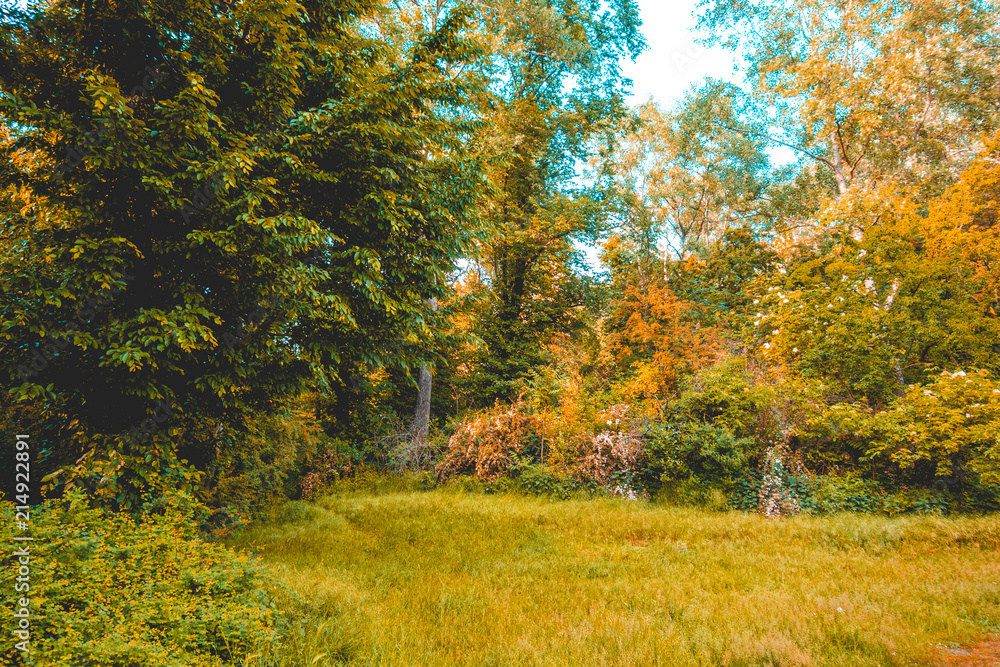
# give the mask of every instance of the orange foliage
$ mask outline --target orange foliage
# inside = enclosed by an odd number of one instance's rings
[[[914,222],[926,241],[927,257],[956,258],[972,273],[966,276],[978,283],[980,297],[985,311],[1000,300],[1000,237],[1000,133],[986,146],[978,158],[961,176],[958,182],[939,198],[931,203],[926,219],[917,217]]]
[[[693,304],[679,298],[666,286],[651,285],[644,290],[630,286],[618,309],[619,318],[627,317],[624,329],[611,343],[620,364],[630,359],[635,372],[626,389],[627,394],[639,398],[647,396],[665,397],[676,393],[680,376],[714,364],[720,357],[719,339],[715,330],[691,321],[689,316],[694,310]]]

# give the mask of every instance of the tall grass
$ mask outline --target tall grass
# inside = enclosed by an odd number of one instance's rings
[[[290,665],[317,664],[392,665],[912,665],[924,662],[932,645],[964,642],[1000,629],[1000,518],[881,517],[858,515],[767,520],[755,515],[665,507],[612,499],[555,502],[517,496],[487,496],[439,491],[421,493],[347,494],[326,497],[316,504],[293,504],[286,520],[252,529],[233,542],[262,554],[280,578],[329,620],[320,632],[302,629],[286,646],[256,664]]]

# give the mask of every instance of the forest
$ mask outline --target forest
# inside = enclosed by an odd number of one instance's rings
[[[252,662],[250,653],[318,612],[290,589],[268,604],[263,565],[237,547],[268,522],[374,511],[354,494],[389,491],[495,498],[512,513],[532,502],[611,503],[777,521],[759,529],[779,535],[784,521],[957,521],[986,522],[954,543],[999,547],[1000,470],[1000,9],[993,0],[701,0],[695,11],[700,42],[738,54],[742,82],[705,77],[675,101],[632,104],[624,66],[648,48],[637,0],[44,0],[0,5],[0,403],[5,541],[20,533],[13,514],[31,509],[34,664],[119,665],[314,664],[318,661]],[[815,664],[776,649],[740,663],[730,645],[677,664]],[[357,659],[357,638],[339,659],[327,648],[323,664],[398,664]],[[591,657],[578,664],[662,664],[649,657]],[[0,580],[12,611],[17,568],[7,567]],[[514,659],[477,656],[463,664],[521,664]],[[11,644],[0,655],[17,665],[25,651]],[[1000,633],[995,609],[977,623]],[[449,664],[438,655],[404,664]]]

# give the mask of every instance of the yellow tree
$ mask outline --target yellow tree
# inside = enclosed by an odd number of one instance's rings
[[[1000,306],[1000,202],[1000,133],[987,143],[978,158],[953,187],[930,208],[927,216],[914,216],[913,224],[926,242],[927,257],[950,259],[958,266],[965,265],[969,280],[974,281],[976,298],[984,316],[997,317]]]
[[[898,195],[902,188],[886,186],[865,197],[846,197],[827,210],[825,220],[835,231],[819,249],[803,245],[796,262],[755,305],[753,344],[761,354],[793,368],[798,374],[822,378],[831,393],[851,402],[864,396],[872,404],[884,404],[904,395],[907,383],[920,384],[936,373],[935,369],[1000,371],[1000,351],[995,344],[1000,334],[1000,261],[1000,233],[997,201],[1000,194],[1000,136],[988,142],[986,150],[946,193],[926,201]],[[865,232],[857,237],[848,231],[854,224]]]
[[[993,3],[976,0],[920,0],[904,3],[882,0],[702,0],[701,27],[714,36],[707,40],[745,49],[749,73],[757,92],[773,109],[771,139],[828,168],[841,195],[858,182],[868,183],[891,174],[937,188],[952,181],[970,162],[981,145],[979,135],[996,127],[1000,96],[1000,14]]]

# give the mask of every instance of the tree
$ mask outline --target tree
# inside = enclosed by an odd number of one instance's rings
[[[604,210],[598,190],[575,185],[576,165],[588,157],[591,136],[622,114],[621,93],[627,83],[619,73],[620,58],[636,56],[642,47],[637,8],[632,0],[602,3],[591,0],[559,0],[554,2],[526,1],[491,3],[489,16],[495,31],[491,74],[493,111],[487,130],[478,139],[488,152],[500,155],[489,173],[497,191],[487,212],[498,233],[490,243],[483,245],[475,258],[482,269],[491,304],[477,331],[485,344],[475,381],[481,401],[508,394],[538,361],[542,346],[555,331],[571,331],[579,326],[578,312],[586,300],[587,280],[581,276],[583,260],[573,241],[596,238],[605,224]]]
[[[996,374],[1000,367],[997,278],[994,250],[1000,246],[997,236],[995,203],[1000,172],[997,167],[998,142],[995,137],[976,161],[945,194],[925,202],[901,188],[887,186],[871,194],[861,206],[860,197],[851,198],[851,206],[834,206],[826,214],[852,223],[834,227],[818,249],[807,246],[761,298],[757,309],[753,342],[758,351],[789,366],[802,375],[816,377],[828,383],[830,393],[850,402],[864,399],[871,405],[884,405],[903,395],[908,384],[922,384],[944,369],[959,371],[982,368]],[[857,236],[843,229],[857,226],[863,233]]]
[[[478,58],[476,47],[462,38],[463,13],[455,11],[434,34],[411,44],[405,58],[388,52],[357,26],[373,5],[322,0],[300,3],[271,0],[222,6],[214,13],[181,0],[164,4],[64,3],[14,11],[0,27],[0,104],[5,156],[0,185],[19,205],[3,210],[2,345],[5,359],[29,361],[48,339],[69,341],[42,375],[25,378],[12,368],[11,392],[73,425],[79,437],[70,445],[49,439],[43,473],[80,458],[132,495],[182,466],[185,456],[204,469],[219,443],[187,440],[199,422],[240,423],[250,412],[275,410],[282,399],[310,386],[330,388],[361,364],[413,364],[419,357],[417,341],[430,335],[426,298],[443,295],[456,258],[466,253],[480,231],[471,205],[481,168],[462,148],[476,124],[456,113],[481,85],[475,73],[456,79],[447,73],[451,63]],[[128,427],[142,423],[156,399],[173,411],[149,442],[128,441]],[[88,307],[95,312],[79,327],[76,313],[89,297],[116,286],[121,293]]]
[[[631,286],[618,304],[612,317],[620,326],[612,326],[616,333],[611,336],[611,347],[620,365],[629,369],[624,387],[626,394],[635,400],[653,399],[661,408],[663,403],[676,395],[681,377],[717,361],[720,355],[717,332],[709,327],[702,328],[695,319],[692,305],[680,299],[663,283],[646,285],[642,290]]]
[[[743,49],[755,91],[771,108],[769,137],[775,142],[795,149],[804,159],[814,161],[832,173],[841,196],[855,183],[872,183],[890,176],[940,192],[967,166],[981,145],[978,137],[996,127],[1000,96],[1000,16],[991,2],[924,0],[904,4],[881,0],[702,0],[700,26],[709,36],[706,41]]]
[[[429,365],[423,365],[419,367],[418,384],[418,394],[413,422],[411,428],[413,443],[419,446],[429,434],[429,427],[431,407],[432,369]],[[430,305],[432,309],[436,309],[436,299],[431,298]]]
[[[635,259],[641,285],[652,276],[649,269],[656,263],[662,264],[664,279],[669,259],[684,260],[691,254],[718,239],[731,227],[754,226],[767,230],[774,216],[766,190],[774,182],[761,139],[728,128],[741,125],[748,110],[739,108],[740,92],[735,86],[709,80],[689,92],[673,111],[665,112],[652,102],[640,106],[635,117],[618,127],[609,159],[602,164],[602,185],[619,203],[619,223],[616,234],[630,242],[642,256]]]

